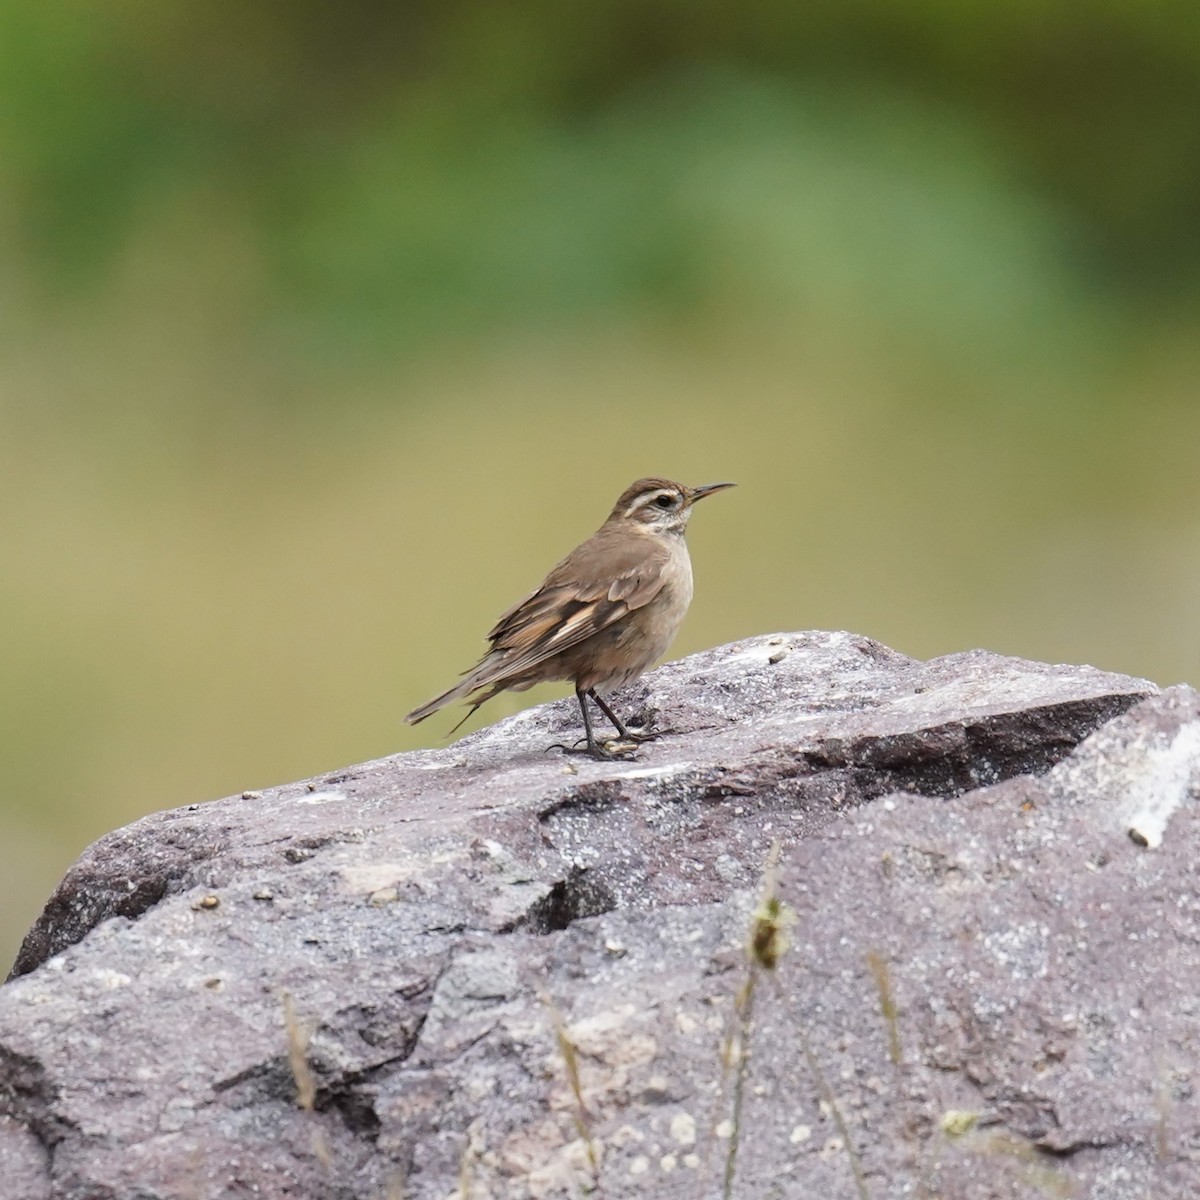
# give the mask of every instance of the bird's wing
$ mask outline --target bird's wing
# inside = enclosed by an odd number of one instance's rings
[[[493,647],[480,665],[487,677],[478,679],[480,685],[503,676],[516,676],[579,644],[654,599],[664,586],[663,571],[669,552],[657,539],[623,533],[616,537],[603,528],[553,569],[541,587],[502,615],[488,635]]]

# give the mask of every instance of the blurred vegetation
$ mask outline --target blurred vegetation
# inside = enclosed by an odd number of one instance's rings
[[[1200,23],[1193,5],[848,3],[722,5],[664,0],[471,4],[68,2],[11,1],[0,9],[0,228],[3,382],[0,394],[0,679],[0,958],[7,959],[53,883],[86,841],[149,810],[284,780],[437,739],[454,718],[403,731],[399,716],[473,662],[489,622],[602,518],[616,493],[639,473],[740,480],[693,525],[698,597],[676,652],[778,628],[849,627],[923,656],[977,646],[1176,679],[1199,677],[1200,525],[1196,383],[1200,343]],[[483,720],[556,692],[493,702]]]

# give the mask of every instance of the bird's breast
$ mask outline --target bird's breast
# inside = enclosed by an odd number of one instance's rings
[[[693,574],[686,544],[680,537],[678,551],[672,554],[663,568],[663,589],[658,598],[663,625],[667,627],[666,639],[667,645],[678,630],[692,599],[693,593]]]

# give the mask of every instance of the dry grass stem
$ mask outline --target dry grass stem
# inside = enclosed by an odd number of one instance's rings
[[[902,1064],[902,1049],[899,1035],[898,1012],[891,986],[890,969],[886,959],[877,951],[869,950],[866,957],[879,996],[880,1010],[887,1028],[889,1056],[894,1065],[898,1066]]]
[[[835,1095],[829,1085],[804,1031],[801,1028],[798,1032],[804,1055],[822,1096],[831,1113],[846,1150],[857,1192],[860,1200],[871,1200],[859,1156],[854,1146],[849,1129]]]
[[[741,1135],[745,1087],[751,1054],[751,1039],[756,988],[761,973],[774,971],[788,946],[788,930],[795,922],[795,915],[779,896],[777,875],[781,844],[777,837],[772,842],[763,871],[760,902],[752,914],[747,941],[747,972],[745,981],[735,996],[732,1030],[723,1047],[721,1093],[729,1070],[735,1069],[730,1124],[729,1146],[726,1153],[722,1194],[725,1200],[733,1200],[737,1157]]]
[[[287,1039],[288,1059],[297,1090],[297,1103],[304,1111],[313,1111],[317,1089],[315,1078],[307,1060],[307,1051],[312,1035],[312,1028],[298,1020],[291,994],[285,991],[282,996],[284,1015],[284,1025]]]
[[[600,1173],[599,1156],[591,1130],[590,1117],[584,1097],[580,1071],[578,1050],[571,1038],[561,1011],[548,993],[542,992],[541,998],[550,1014],[558,1050],[564,1064],[567,1080],[574,1102],[573,1121],[577,1133],[584,1145],[592,1177],[590,1190],[597,1193],[600,1189]]]
[[[726,1154],[722,1195],[724,1200],[733,1200],[737,1153],[739,1148],[745,1083],[750,1055],[750,1036],[753,1017],[753,1005],[758,971],[752,958],[746,980],[735,998],[736,1032],[730,1039],[726,1050],[727,1062],[736,1057],[729,1143]]]
[[[289,1065],[297,1088],[297,1105],[308,1113],[314,1113],[317,1088],[315,1077],[308,1062],[307,1053],[313,1030],[309,1024],[302,1022],[297,1018],[291,994],[285,991],[282,995],[284,1015],[284,1026],[287,1040]],[[312,1147],[314,1155],[328,1172],[332,1170],[332,1155],[325,1130],[318,1126],[312,1132]]]

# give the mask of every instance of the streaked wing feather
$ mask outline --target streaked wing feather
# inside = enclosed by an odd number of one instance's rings
[[[504,676],[517,676],[575,646],[654,599],[663,587],[662,568],[668,552],[660,543],[648,537],[613,536],[611,531],[603,528],[553,569],[541,587],[502,615],[488,636],[493,648],[480,665],[477,686],[483,686]]]

